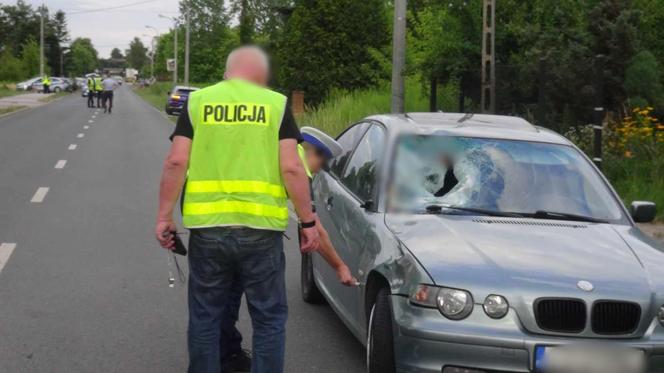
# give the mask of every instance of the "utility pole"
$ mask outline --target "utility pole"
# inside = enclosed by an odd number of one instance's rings
[[[40,77],[44,77],[44,15],[45,7],[43,3],[42,6],[40,10]]]
[[[483,113],[495,113],[495,22],[495,0],[483,0],[483,19],[482,56],[482,72],[481,95],[481,108]]]
[[[185,2],[186,9],[185,12],[186,27],[185,36],[185,57],[184,78],[184,85],[189,87],[189,66],[190,44],[190,7],[189,2]]]
[[[394,0],[394,16],[393,39],[393,56],[392,79],[391,102],[391,113],[405,113],[404,96],[404,79],[403,74],[405,66],[406,30],[406,20],[407,0]]]

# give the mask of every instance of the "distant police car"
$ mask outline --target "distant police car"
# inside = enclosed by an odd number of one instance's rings
[[[664,372],[664,248],[642,233],[634,223],[653,220],[656,206],[647,202],[633,202],[630,213],[593,163],[565,137],[515,117],[433,113],[414,114],[372,116],[350,127],[337,138],[345,151],[331,162],[329,171],[318,174],[313,184],[317,212],[339,254],[363,285],[356,289],[340,285],[334,272],[318,255],[302,268],[303,294],[308,301],[313,291],[319,291],[357,338],[366,343],[369,373],[418,372],[442,373],[531,372],[600,372],[605,373]]]

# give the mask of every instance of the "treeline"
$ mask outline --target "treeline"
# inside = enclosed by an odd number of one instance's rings
[[[0,5],[0,81],[18,81],[39,75],[40,49],[39,45],[41,16],[44,15],[44,44],[45,72],[51,75],[58,75],[62,74],[66,76],[79,75],[96,70],[99,66],[99,60],[97,52],[88,38],[76,38],[71,42],[67,25],[66,14],[60,10],[51,13],[46,6],[34,8],[22,0],[18,0],[14,5]]]
[[[629,106],[655,106],[660,115],[664,109],[663,74],[664,54],[664,8],[659,0],[501,0],[497,2],[496,31],[497,112],[522,115],[559,130],[592,120],[592,110],[599,102],[615,113],[624,113]],[[392,0],[232,0],[223,7],[218,0],[190,0],[191,34],[190,80],[210,82],[222,79],[226,54],[234,47],[244,43],[258,43],[271,50],[275,67],[274,85],[283,91],[304,90],[308,104],[318,104],[334,89],[351,90],[374,86],[389,80],[391,65]],[[422,92],[429,92],[429,86],[434,80],[439,88],[438,109],[448,110],[479,111],[481,68],[482,0],[409,0],[407,62],[408,74],[422,80]],[[169,79],[165,61],[173,56],[173,30],[159,38],[154,71],[163,79]],[[179,26],[178,39],[180,77],[184,66],[184,26]]]

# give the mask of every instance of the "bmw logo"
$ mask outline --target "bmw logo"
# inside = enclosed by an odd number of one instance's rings
[[[586,292],[592,292],[594,289],[594,285],[588,281],[586,281],[582,280],[577,283],[577,287],[582,290]]]

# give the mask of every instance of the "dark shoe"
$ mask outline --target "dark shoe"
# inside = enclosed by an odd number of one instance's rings
[[[243,350],[236,354],[231,355],[225,360],[223,364],[222,371],[228,373],[249,373],[251,370],[251,354],[249,350]]]

